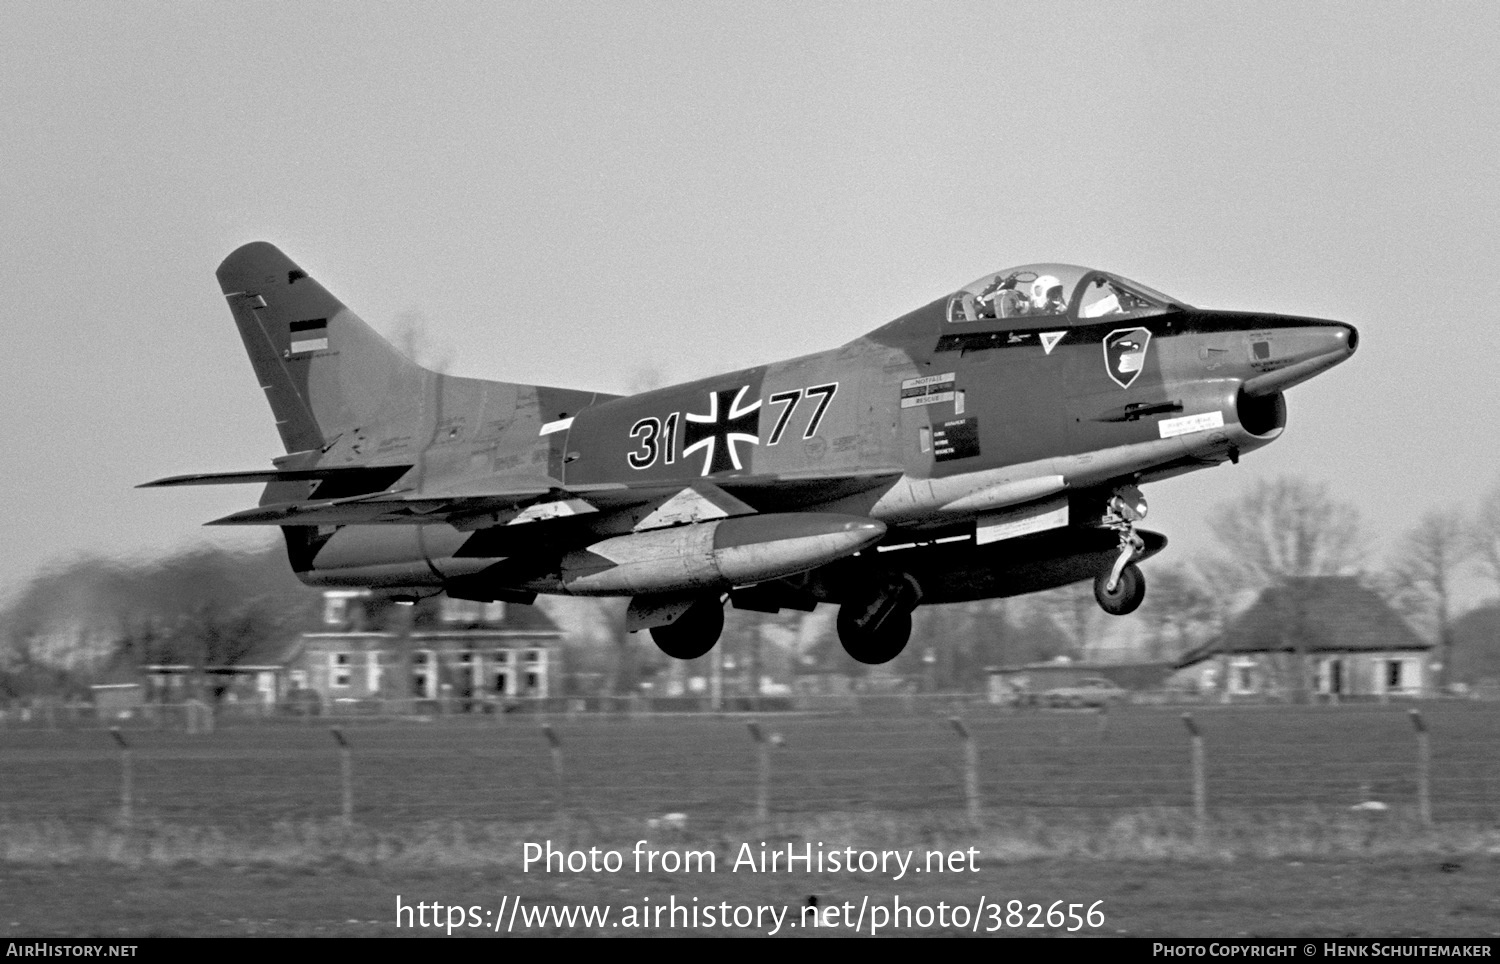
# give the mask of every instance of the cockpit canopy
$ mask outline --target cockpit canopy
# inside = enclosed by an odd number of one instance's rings
[[[1030,264],[987,275],[957,291],[948,301],[948,322],[999,324],[1003,327],[1028,327],[1033,324],[1066,325],[1090,324],[1095,319],[1137,318],[1190,307],[1146,286],[1111,273],[1068,264]]]

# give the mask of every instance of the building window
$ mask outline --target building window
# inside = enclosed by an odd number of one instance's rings
[[[1244,695],[1256,693],[1255,662],[1249,659],[1235,659],[1229,667],[1228,689],[1231,694]]]
[[[330,626],[342,626],[347,620],[349,598],[345,596],[339,595],[328,595],[324,597],[323,618],[323,624]]]
[[[417,650],[412,657],[412,695],[419,698],[433,699],[436,694],[436,678],[434,653],[430,650]]]
[[[489,664],[488,681],[488,688],[490,692],[501,695],[507,695],[513,693],[512,678],[512,654],[510,650],[493,650]]]
[[[1391,693],[1402,693],[1414,688],[1414,684],[1411,678],[1411,674],[1407,669],[1408,661],[1403,659],[1390,659],[1385,662],[1385,691]]]
[[[520,655],[524,670],[525,691],[528,695],[540,697],[549,696],[547,677],[547,655],[545,649],[527,649]]]
[[[467,696],[482,688],[481,660],[478,654],[471,650],[464,650],[459,653],[457,670],[454,675],[456,687],[460,695]]]
[[[380,655],[378,651],[367,651],[366,656],[366,689],[371,694],[377,694],[381,688],[382,670],[380,662]]]
[[[350,685],[352,660],[349,653],[329,653],[329,660],[330,673],[329,678],[331,688],[346,688]]]
[[[1343,659],[1335,657],[1323,660],[1319,663],[1317,679],[1317,691],[1323,695],[1340,695],[1346,693],[1344,665]]]

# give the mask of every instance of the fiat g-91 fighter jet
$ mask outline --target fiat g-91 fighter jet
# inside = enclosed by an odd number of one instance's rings
[[[1314,319],[1198,309],[1114,273],[1061,264],[1031,264],[993,273],[832,350],[629,396],[447,376],[407,360],[277,248],[256,242],[234,251],[217,270],[224,294],[287,450],[270,469],[165,478],[147,485],[264,483],[260,504],[209,524],[280,526],[297,576],[312,586],[368,587],[399,599],[445,592],[456,598],[530,603],[538,593],[629,597],[629,629],[647,629],[666,654],[691,659],[709,651],[722,631],[724,604],[764,612],[837,604],[840,641],[855,660],[880,664],[902,651],[916,605],[1018,595],[1089,579],[1104,610],[1129,614],[1146,594],[1139,563],[1163,549],[1166,537],[1143,529],[1143,484],[1237,459],[1279,437],[1287,421],[1283,391],[1349,358],[1358,341],[1352,325]]]

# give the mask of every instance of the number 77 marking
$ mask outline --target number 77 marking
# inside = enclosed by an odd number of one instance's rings
[[[768,447],[776,445],[781,441],[790,420],[804,395],[804,390],[799,389],[779,392],[770,396],[768,400],[769,404],[779,404],[784,406],[766,443]],[[803,439],[810,439],[814,437],[832,400],[838,389],[838,382],[805,388],[805,395],[810,398],[816,396],[820,399],[804,432]]]

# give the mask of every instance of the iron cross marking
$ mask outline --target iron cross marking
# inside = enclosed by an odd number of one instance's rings
[[[735,443],[758,444],[760,398],[747,405],[742,404],[750,386],[745,386],[735,390],[709,392],[709,412],[704,415],[685,413],[683,457],[701,449],[705,451],[702,475],[744,468]]]

